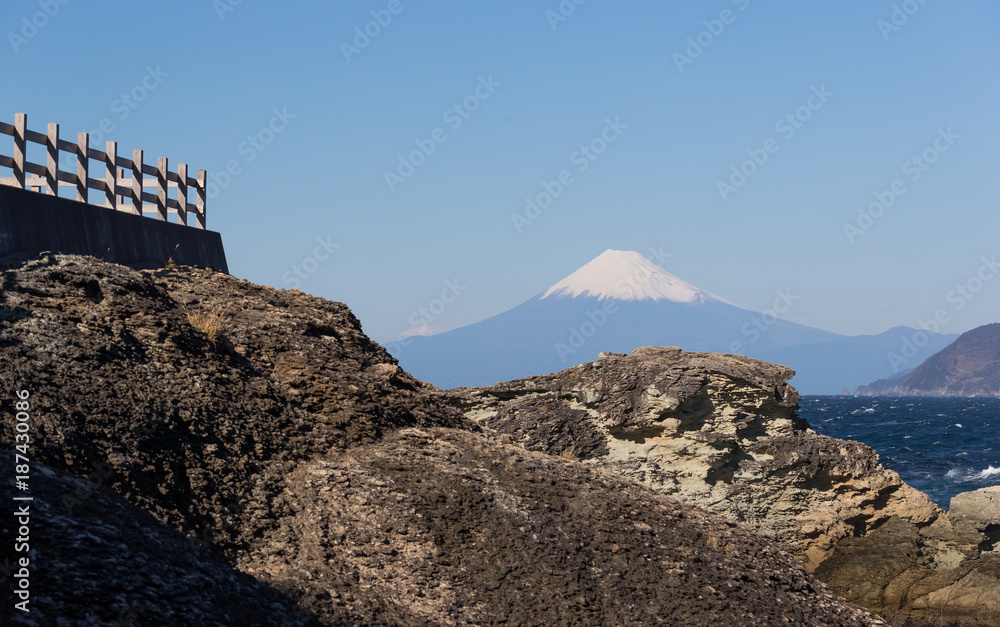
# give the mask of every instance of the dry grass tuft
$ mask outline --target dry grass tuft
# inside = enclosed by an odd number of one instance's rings
[[[217,311],[213,312],[200,312],[187,314],[187,320],[191,325],[205,334],[209,342],[215,347],[224,336],[225,326],[225,316]]]
[[[579,460],[580,458],[578,447],[579,440],[577,440],[569,447],[563,450],[559,453],[559,457],[567,460],[574,461]]]

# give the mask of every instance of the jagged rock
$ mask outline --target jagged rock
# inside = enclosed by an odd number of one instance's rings
[[[929,620],[942,591],[961,582],[962,594],[949,596],[945,618],[993,625],[983,612],[995,602],[1000,576],[980,553],[985,536],[964,532],[922,493],[905,484],[896,473],[881,467],[877,454],[864,444],[817,435],[796,414],[798,395],[786,381],[795,373],[786,368],[736,355],[687,353],[677,348],[646,347],[627,355],[604,353],[599,360],[555,373],[479,388],[461,388],[446,392],[467,417],[494,431],[509,435],[527,448],[578,459],[720,513],[775,541],[847,598],[886,615]]]
[[[33,464],[49,468],[54,479],[33,481],[32,490],[47,500],[34,530],[41,548],[38,570],[59,569],[59,593],[34,599],[46,624],[115,624],[120,606],[146,608],[141,624],[307,624],[314,619],[326,625],[878,625],[880,620],[834,596],[799,564],[767,541],[720,517],[583,464],[526,451],[468,422],[439,391],[408,376],[382,348],[368,340],[346,306],[302,294],[260,287],[226,275],[187,268],[138,272],[84,257],[52,255],[5,269],[0,277],[0,377],[10,389],[30,390]],[[10,403],[0,404],[0,444],[11,449],[15,416]],[[123,562],[98,570],[93,555],[107,551],[121,537]],[[225,578],[214,589],[205,578]],[[15,625],[32,619],[15,614]]]
[[[949,517],[955,526],[969,533],[982,535],[981,542],[983,550],[994,551],[1000,551],[998,544],[1000,540],[1000,486],[991,486],[974,491],[959,494],[952,498],[949,509]]]
[[[250,625],[317,626],[322,624],[294,600],[261,581],[235,569],[217,551],[203,550],[184,536],[95,483],[98,478],[75,478],[36,462],[31,466],[30,485],[31,502],[15,502],[29,507],[28,598],[27,613],[11,606],[21,600],[10,589],[21,566],[14,561],[26,556],[24,552],[10,553],[6,546],[0,576],[5,598],[4,623],[46,627],[61,625],[202,625],[209,626]],[[12,481],[0,481],[0,496],[5,504],[15,503],[11,498],[25,494],[16,490]],[[14,518],[8,510],[1,519],[0,530],[5,540],[15,538]],[[15,455],[4,452],[0,460],[6,469],[15,466]],[[66,498],[87,495],[71,508],[66,507]]]
[[[491,429],[511,435],[528,448],[577,458],[609,469],[668,494],[714,509],[768,536],[813,569],[828,557],[837,541],[878,526],[896,515],[920,524],[929,524],[942,512],[926,496],[903,483],[897,474],[882,467],[875,452],[862,444],[816,435],[796,414],[798,395],[786,381],[794,374],[789,369],[740,356],[685,352],[677,348],[645,348],[636,349],[631,356],[607,354],[602,359],[554,374],[505,383],[488,388],[459,389],[449,392],[466,415]]]

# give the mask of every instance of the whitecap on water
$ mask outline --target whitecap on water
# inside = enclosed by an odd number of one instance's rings
[[[963,469],[955,468],[950,470],[946,473],[946,477],[963,481],[967,481],[986,480],[1000,475],[1000,469],[990,465],[987,469],[977,472],[971,469]]]
[[[990,465],[987,469],[980,472],[976,477],[978,479],[986,479],[995,476],[1000,475],[1000,469]]]
[[[955,423],[954,427],[963,428],[963,425],[960,423]]]

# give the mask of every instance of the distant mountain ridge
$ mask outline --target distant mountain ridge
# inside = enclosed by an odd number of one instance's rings
[[[691,351],[736,353],[787,365],[798,372],[793,384],[804,394],[836,394],[892,373],[893,369],[887,358],[915,330],[900,326],[879,335],[848,337],[781,319],[797,298],[788,292],[775,301],[773,309],[759,314],[674,276],[636,251],[608,250],[526,302],[491,318],[437,335],[415,337],[387,347],[407,371],[442,388],[485,386],[538,374],[546,374],[596,359],[601,352],[629,352],[641,346],[675,346]],[[921,360],[947,345],[955,336],[929,335],[929,341],[913,359]]]
[[[979,396],[1000,396],[1000,322],[978,327],[962,334],[951,344],[929,358],[906,375],[878,381],[859,388],[856,393],[860,395]]]

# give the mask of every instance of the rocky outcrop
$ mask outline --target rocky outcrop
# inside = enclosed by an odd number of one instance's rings
[[[139,272],[83,257],[51,255],[3,270],[0,276],[0,377],[9,389],[31,392],[31,494],[41,500],[32,519],[33,614],[13,613],[13,624],[111,624],[542,625],[874,625],[882,622],[836,597],[788,555],[743,527],[595,467],[526,450],[469,422],[439,391],[408,376],[382,348],[368,340],[346,306],[302,294],[261,287],[221,274],[186,268]],[[0,444],[12,449],[15,417],[10,402],[0,404]]]
[[[929,358],[904,377],[897,376],[886,380],[881,380],[858,389],[857,394],[862,395],[919,396],[1000,396],[1000,323],[994,323],[975,328],[963,334],[951,344]]]
[[[216,551],[206,550],[112,492],[95,484],[101,477],[74,477],[36,462],[31,466],[30,485],[31,502],[11,500],[22,495],[7,476],[0,484],[0,498],[5,504],[28,505],[29,584],[26,613],[12,606],[23,599],[13,594],[22,567],[17,561],[26,555],[5,550],[0,568],[0,585],[5,595],[4,623],[48,627],[59,625],[203,625],[208,626],[259,625],[271,618],[270,624],[288,627],[315,626],[322,624],[293,599],[232,566]],[[13,545],[15,519],[8,510],[0,523],[0,534]],[[14,468],[15,456],[6,452],[0,456],[4,468]],[[86,495],[73,506],[67,507],[67,499]]]
[[[1000,625],[1000,487],[990,487],[958,495],[952,499],[948,513],[924,529],[896,518],[864,537],[847,538],[838,543],[833,557],[822,564],[815,574],[845,596],[868,607],[882,607],[881,614],[891,619],[900,616],[918,617],[933,622],[935,617],[945,620],[959,620],[978,625]]]
[[[615,472],[654,489],[721,513],[776,541],[846,597],[885,614],[921,619],[939,618],[942,591],[962,580],[968,589],[963,597],[950,596],[946,616],[954,620],[980,620],[982,608],[993,602],[1000,580],[980,548],[984,538],[954,531],[952,521],[922,493],[903,483],[897,474],[882,467],[875,452],[863,444],[817,435],[796,414],[798,395],[787,381],[794,373],[787,368],[734,355],[687,353],[679,349],[646,347],[629,354],[602,354],[599,360],[550,375],[526,378],[486,388],[457,389],[447,392],[467,417],[494,431],[509,435],[527,448],[576,459]]]

